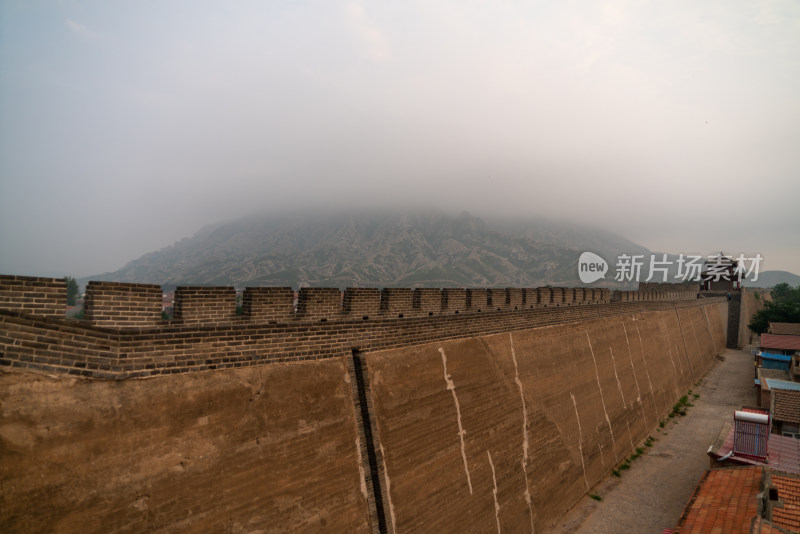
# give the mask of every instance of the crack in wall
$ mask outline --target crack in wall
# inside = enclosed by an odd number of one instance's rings
[[[534,522],[531,497],[529,487],[527,468],[529,444],[528,437],[528,423],[527,412],[522,383],[519,377],[518,368],[514,346],[512,333],[509,333],[510,349],[515,371],[515,381],[519,389],[523,415],[523,451],[522,468],[525,480],[526,487],[524,496],[528,506],[531,520],[531,532],[534,533]]]
[[[487,455],[491,469],[492,473],[493,485],[493,493],[495,512],[497,528],[498,534],[500,534],[501,530],[499,515],[500,508],[497,495],[498,493],[496,474],[495,469],[490,452],[487,450]]]
[[[680,331],[684,346],[685,353],[687,360],[687,364],[689,368],[692,378],[692,382],[694,385],[695,381],[693,371],[689,357],[688,348],[686,341],[686,337],[683,331],[682,324],[680,320],[680,316],[677,307],[674,313],[676,313],[676,317],[678,321]]]
[[[665,342],[668,350],[668,355],[673,368],[674,378],[673,385],[675,396],[679,395],[678,378],[677,366],[675,364],[669,339],[668,331],[663,321],[663,317],[659,317],[659,330],[662,334],[662,336],[666,338]]]
[[[696,346],[697,350],[698,356],[702,354],[702,351],[693,324],[695,322],[690,319],[690,327],[692,331]]]
[[[592,346],[588,330],[585,330],[585,332],[594,364],[596,374],[596,378],[601,398],[601,403],[603,407],[605,417],[609,430],[614,450],[615,463],[618,459],[617,452],[613,430],[607,411],[601,384],[599,377],[599,373],[594,352]]]
[[[648,427],[645,412],[643,408],[643,402],[641,397],[641,393],[640,389],[636,375],[635,367],[633,362],[627,330],[623,320],[622,324],[626,340],[626,345],[629,353],[629,357],[636,387],[637,393],[637,401],[639,405],[645,427],[646,428]]]
[[[590,490],[586,473],[582,445],[582,434],[578,410],[575,397],[571,391],[570,395],[574,408],[577,422],[579,437],[578,443],[579,447],[579,452],[581,459],[582,470],[587,492]]]
[[[603,472],[605,472],[606,466],[604,458],[604,450],[601,442],[599,440],[598,442],[598,448],[600,453],[602,468],[603,466]],[[598,435],[598,440],[600,439],[599,436],[599,432]]]
[[[621,382],[618,375],[612,348],[609,344],[609,350],[611,357],[615,376],[618,387],[619,392],[621,397],[624,409],[627,410],[627,406],[625,400],[623,391],[621,386]]]
[[[465,449],[465,443],[464,439],[465,431],[462,425],[461,415],[459,402],[455,390],[455,385],[447,371],[447,359],[444,349],[440,347],[438,350],[442,357],[443,369],[446,385],[446,389],[451,391],[453,398],[456,411],[461,451],[465,473],[470,493],[471,496],[473,492]]]
[[[631,450],[635,449],[635,446],[632,440],[632,437],[629,424],[627,420],[626,419],[626,423],[627,431],[629,436],[629,440],[631,445]]]
[[[644,353],[644,349],[640,331],[636,322],[636,318],[634,316],[634,324],[636,327],[637,335],[639,340],[640,346],[640,351],[645,367],[646,374],[648,381],[651,393],[654,403],[654,409],[655,413],[658,413],[656,396],[655,395],[648,369],[646,358]],[[656,420],[658,418],[656,414]]]
[[[670,346],[674,346],[676,350],[675,353],[677,357],[678,365],[680,369],[681,377],[685,377],[685,372],[683,367],[682,362],[679,356],[679,350],[676,343],[672,343],[671,337],[669,333],[669,327],[666,328],[668,342]]]

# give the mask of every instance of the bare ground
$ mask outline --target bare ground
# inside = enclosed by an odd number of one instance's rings
[[[665,426],[650,433],[656,440],[651,448],[640,445],[647,453],[633,462],[631,469],[621,472],[621,479],[611,475],[592,489],[592,493],[601,497],[601,502],[586,496],[550,531],[558,534],[571,533],[649,533],[660,534],[664,528],[674,527],[703,472],[710,467],[706,451],[719,432],[723,423],[732,419],[733,411],[744,405],[754,406],[756,402],[751,346],[747,346],[742,350],[727,350],[710,371],[692,391],[700,395],[693,403],[686,416],[670,419]]]

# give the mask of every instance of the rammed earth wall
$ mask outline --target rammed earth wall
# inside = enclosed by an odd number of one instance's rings
[[[303,290],[296,311],[289,288],[254,288],[244,293],[244,316],[235,316],[235,301],[229,288],[178,288],[181,307],[177,320],[162,322],[156,303],[157,286],[93,283],[86,300],[93,313],[84,322],[60,319],[53,297],[35,297],[36,288],[60,287],[57,280],[0,276],[0,471],[5,501],[0,513],[0,530],[10,532],[268,531],[369,532],[390,531],[483,532],[500,526],[509,531],[545,528],[611,470],[667,413],[676,399],[708,370],[724,345],[728,301],[664,291],[615,297],[603,289],[416,290]],[[44,302],[39,314],[24,305],[26,297]]]

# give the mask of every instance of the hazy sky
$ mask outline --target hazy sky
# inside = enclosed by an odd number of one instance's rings
[[[764,268],[800,272],[800,2],[794,1],[695,0],[660,2],[413,1],[396,2],[274,1],[1,1],[0,6],[0,273],[84,276],[117,269],[130,260],[196,232],[202,225],[260,209],[308,209],[317,206],[430,205],[448,210],[556,216],[607,228],[656,251],[762,253]]]

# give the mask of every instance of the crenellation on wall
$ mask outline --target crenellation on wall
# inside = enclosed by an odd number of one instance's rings
[[[512,310],[520,310],[525,308],[525,304],[526,294],[523,288],[507,288],[506,290],[508,302],[508,308]]]
[[[415,315],[422,316],[441,315],[442,305],[442,295],[440,289],[432,288],[416,288],[413,292],[412,301]]]
[[[539,296],[536,288],[523,288],[524,300],[524,309],[530,309],[535,308],[539,306],[538,301]]]
[[[160,286],[151,284],[142,284],[101,281],[90,281],[86,288],[84,303],[84,318],[90,323],[97,326],[121,329],[129,328],[152,327],[162,322],[162,291]]]
[[[337,288],[302,288],[295,310],[293,290],[289,287],[248,287],[244,292],[242,300],[242,317],[236,317],[236,295],[233,287],[180,286],[176,291],[173,323],[212,326],[234,321],[252,323],[283,323],[362,320],[378,317],[386,319],[407,319],[426,316],[560,307],[618,302],[690,300],[695,298],[694,292],[657,290],[639,291],[611,291],[606,288],[456,288],[441,289],[433,288],[348,288],[343,294]],[[87,287],[86,318],[93,325],[115,329],[148,328],[161,324],[161,291],[158,285],[92,281]],[[58,301],[65,292],[64,280],[5,276],[0,279],[0,309],[50,317],[60,316]]]
[[[489,306],[488,295],[488,289],[467,289],[467,310],[470,312],[483,312],[488,311]]]
[[[375,288],[347,288],[344,293],[343,300],[343,312],[348,319],[360,319],[365,320],[379,315],[381,310],[381,293],[379,289]]]
[[[271,323],[285,323],[294,318],[294,293],[291,287],[246,287],[243,293],[242,304],[243,318],[249,321]]]
[[[305,287],[300,290],[298,297],[297,318],[302,321],[318,322],[333,321],[341,318],[342,314],[342,295],[338,288],[315,288]]]
[[[510,303],[508,290],[504,288],[495,288],[487,290],[487,309],[494,311],[500,311],[509,309]]]
[[[579,299],[580,304],[583,305],[591,304],[593,300],[594,296],[594,288],[575,288],[576,295],[576,299]]]
[[[462,288],[446,288],[442,290],[442,313],[447,314],[456,314],[465,312],[467,308],[467,290]]]
[[[385,288],[381,290],[381,313],[387,317],[400,318],[413,316],[413,290],[409,288]]]
[[[564,306],[564,288],[560,287],[555,287],[551,288],[552,298],[552,302],[554,306]]]
[[[542,288],[537,288],[538,298],[538,305],[541,307],[547,307],[552,306],[552,292],[551,288],[544,287]]]
[[[233,321],[236,317],[236,293],[234,287],[218,286],[178,286],[175,291],[173,320],[183,324],[202,324],[211,325]]]
[[[64,317],[66,308],[66,283],[64,279],[12,275],[0,275],[0,308],[21,313],[46,317]]]
[[[568,305],[569,306],[573,305],[577,302],[575,296],[575,288],[563,288],[563,301],[564,305]]]

